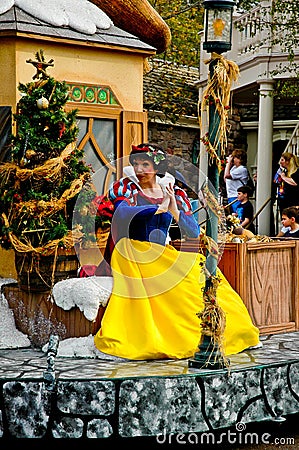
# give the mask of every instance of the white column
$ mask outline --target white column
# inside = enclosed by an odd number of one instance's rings
[[[257,177],[256,200],[256,213],[260,210],[271,195],[272,175],[272,157],[273,135],[273,96],[270,95],[273,90],[273,80],[268,79],[257,81],[260,85],[259,92],[259,119],[258,138],[257,161]],[[259,235],[269,235],[270,231],[270,222],[271,200],[262,210],[257,219],[258,227],[257,231]]]

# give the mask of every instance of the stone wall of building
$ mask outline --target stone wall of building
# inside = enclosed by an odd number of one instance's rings
[[[191,162],[192,160],[192,153],[195,139],[199,139],[199,128],[185,127],[181,126],[177,126],[153,122],[149,122],[148,127],[148,136],[149,142],[154,142],[159,145],[165,150],[170,149],[172,150],[174,154],[178,155]]]
[[[197,128],[188,127],[149,122],[148,129],[148,136],[149,142],[153,142],[157,144],[174,156],[171,160],[173,166],[183,177],[185,184],[188,188],[188,192],[190,196],[196,198],[195,194],[198,190],[198,165],[196,152],[199,147],[200,130]]]
[[[241,124],[241,110],[238,106],[234,106],[232,111],[229,116],[228,125],[229,123],[228,139],[227,154],[229,154],[235,149],[242,149],[247,151],[247,137],[246,132],[242,129]]]
[[[195,163],[195,155],[200,139],[200,130],[198,126],[188,126],[174,125],[151,121],[148,122],[148,138],[150,142],[154,142],[166,150],[171,149],[175,155],[181,156],[188,161]],[[241,120],[242,108],[235,106],[229,116],[228,125],[228,139],[227,154],[231,153],[235,148],[247,150],[247,138],[246,133],[241,126]]]

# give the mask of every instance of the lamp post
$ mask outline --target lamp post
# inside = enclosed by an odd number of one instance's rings
[[[212,54],[209,64],[209,81],[213,80],[214,72],[220,58],[221,53],[225,52],[231,49],[232,28],[232,20],[233,8],[235,4],[235,0],[204,0],[203,5],[205,9],[204,24],[204,38],[203,49]],[[220,146],[219,141],[220,125],[221,119],[219,113],[219,108],[216,107],[215,98],[209,98],[205,100],[209,102],[208,113],[208,121],[209,125],[208,138],[208,142],[214,153],[214,158],[210,158],[208,166],[208,180],[212,189],[212,195],[217,196],[214,200],[214,204],[218,202],[219,180],[219,171],[216,158],[220,159]],[[225,367],[227,364],[225,359],[213,338],[208,329],[206,335],[203,331],[201,342],[198,348],[199,351],[195,353],[194,358],[189,360],[189,368],[208,368],[217,369]],[[211,297],[210,292],[216,290],[215,285],[215,279],[217,268],[217,258],[207,250],[206,261],[206,281],[204,291],[204,299],[207,298],[209,302]],[[210,208],[208,203],[208,211],[209,219],[207,222],[206,235],[211,238],[217,243],[218,239],[218,216],[214,208]],[[203,321],[203,317],[209,317],[209,312],[203,311],[199,316]],[[217,91],[221,91],[221,86],[216,86]],[[215,316],[221,312],[220,307]],[[215,298],[210,301],[214,302]]]

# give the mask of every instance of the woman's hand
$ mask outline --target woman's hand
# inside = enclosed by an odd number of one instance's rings
[[[170,199],[169,195],[166,190],[165,188],[162,189],[163,193],[163,199],[157,210],[155,214],[160,214],[168,211],[169,209]]]
[[[174,188],[170,182],[169,185],[165,187],[166,192],[168,195],[170,200],[169,203],[169,211],[173,216],[177,223],[179,219],[179,212],[175,196]]]
[[[233,164],[233,157],[234,156],[230,155],[227,157],[227,161],[224,172],[224,180],[229,179],[233,178],[232,177],[230,173],[230,170]]]
[[[163,189],[163,199],[156,212],[156,214],[160,214],[164,212],[169,212],[173,215],[174,219],[178,222],[179,218],[179,212],[176,201],[173,185],[170,182],[169,184],[164,186]]]
[[[231,154],[227,157],[226,162],[227,160],[227,164],[232,165],[233,161],[233,156]]]

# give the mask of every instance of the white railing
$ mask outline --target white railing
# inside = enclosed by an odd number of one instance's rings
[[[288,143],[284,151],[287,152],[295,154],[298,158],[299,156],[299,122],[298,122]]]
[[[233,90],[247,86],[259,79],[274,78],[281,79],[297,76],[293,72],[293,67],[289,65],[288,56],[288,52],[278,43],[274,44],[274,38],[270,24],[272,19],[271,14],[271,8],[274,0],[261,0],[257,6],[249,11],[243,12],[235,11],[233,21],[234,25],[232,39],[232,49],[226,54],[226,58],[235,62],[240,67],[240,79],[232,87]],[[211,55],[204,50],[201,44],[200,71],[200,79],[199,86],[205,86],[208,78],[208,68],[206,62],[210,59]],[[299,48],[293,48],[295,57],[294,61],[298,63],[299,59]],[[281,39],[285,32],[283,29],[279,32]],[[204,38],[202,32],[202,45]]]
[[[261,47],[262,43],[265,44],[263,33],[260,28],[261,18],[263,11],[262,7],[260,5],[253,9],[249,13],[243,14],[238,18],[234,18],[234,25],[238,30],[237,51],[238,55],[250,54],[258,52]]]
[[[261,0],[259,4],[254,8],[247,12],[236,14],[234,18],[234,27],[233,44],[236,42],[234,52],[236,57],[242,58],[242,56],[253,56],[257,57],[266,55],[284,58],[287,54],[283,45],[273,43],[278,37],[282,43],[285,33],[283,28],[279,31],[277,30],[273,32],[270,25],[271,21],[272,21],[271,10],[274,0]],[[294,48],[294,52],[298,54],[298,49]]]

